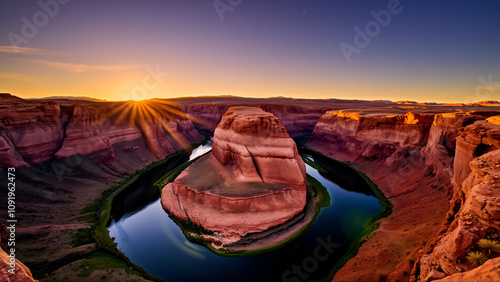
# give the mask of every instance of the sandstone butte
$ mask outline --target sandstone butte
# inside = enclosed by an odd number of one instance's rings
[[[234,242],[246,234],[263,231],[286,222],[302,211],[306,205],[305,166],[299,154],[295,143],[275,116],[256,107],[231,107],[224,115],[214,134],[212,149],[212,153],[199,159],[182,172],[173,182],[166,185],[162,191],[161,201],[165,210],[182,220],[187,220],[208,230],[215,231],[220,243]]]

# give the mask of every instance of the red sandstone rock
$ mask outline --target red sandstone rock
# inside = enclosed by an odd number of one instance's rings
[[[0,156],[2,159],[1,167],[16,166],[28,166],[28,163],[35,163],[49,160],[58,149],[63,138],[63,122],[60,117],[61,110],[58,104],[52,102],[46,103],[38,103],[20,99],[5,103],[0,106]]]
[[[474,247],[480,238],[497,238],[500,231],[500,180],[500,149],[486,153],[476,150],[482,147],[490,150],[495,147],[500,139],[494,139],[489,131],[497,131],[499,126],[494,123],[495,118],[477,122],[466,127],[460,131],[460,136],[457,140],[457,153],[455,161],[455,183],[461,183],[461,187],[457,187],[452,200],[449,215],[454,221],[443,226],[441,235],[436,240],[435,246],[430,248],[420,261],[420,279],[424,279],[430,270],[439,268],[452,277],[470,277],[452,275],[472,268],[464,262],[466,253]],[[469,158],[473,158],[468,165],[468,170],[464,169],[461,162],[466,162]],[[466,139],[467,135],[471,137]]]
[[[225,169],[213,156],[205,156],[187,169],[172,183],[162,189],[162,204],[164,208],[178,218],[187,220],[208,230],[217,231],[225,237],[236,234],[242,236],[248,233],[260,232],[290,220],[304,208],[306,200],[305,186],[283,185],[237,183],[231,173],[222,173],[222,177],[210,184],[211,179],[204,180],[206,187],[195,186],[192,177],[201,177],[194,171],[201,170],[205,176],[208,170],[215,170],[224,171]],[[221,185],[227,188],[220,189],[211,185]]]
[[[255,107],[232,107],[227,112],[215,132],[214,136],[212,154],[205,156],[194,163],[177,177],[175,181],[162,189],[162,206],[179,219],[188,220],[208,230],[216,231],[220,236],[234,241],[245,234],[263,231],[286,222],[302,211],[306,203],[305,176],[305,166],[293,141],[275,116]]]
[[[212,148],[212,154],[221,164],[230,166],[239,180],[243,182],[289,183],[300,185],[305,185],[305,166],[297,150],[296,144],[289,136],[285,129],[274,115],[255,107],[231,107],[226,113],[215,131]]]
[[[129,102],[97,102],[67,101],[58,103],[23,100],[14,96],[7,96],[0,108],[0,156],[2,160],[1,167],[20,167],[35,163],[78,155],[88,156],[96,163],[106,162],[115,158],[117,149],[126,146],[134,146],[143,147],[149,156],[148,159],[160,159],[193,143],[201,141],[202,137],[194,128],[192,123],[180,109],[164,104],[153,102],[145,102],[142,106]]]
[[[450,178],[459,173],[453,171],[453,156],[455,152],[460,158],[460,152],[464,147],[459,144],[455,147],[455,139],[459,132],[471,132],[467,142],[475,142],[473,150],[481,145],[477,142],[486,137],[491,147],[483,146],[488,152],[494,145],[497,134],[492,125],[498,120],[491,117],[488,121],[478,122],[483,128],[461,128],[483,117],[466,113],[456,113],[417,115],[411,114],[391,114],[391,110],[363,110],[328,112],[319,121],[307,146],[331,156],[339,160],[352,162],[354,166],[368,175],[379,187],[394,205],[394,211],[388,219],[384,219],[373,237],[362,246],[355,258],[350,260],[335,276],[333,280],[364,280],[379,279],[371,270],[357,267],[369,262],[382,274],[390,280],[403,279],[410,279],[408,263],[400,253],[391,250],[391,245],[398,241],[401,245],[409,243],[417,247],[410,255],[410,259],[418,258],[419,279],[434,279],[465,270],[467,265],[457,264],[457,256],[463,256],[478,239],[496,232],[494,218],[497,213],[497,201],[493,195],[492,189],[486,188],[482,185],[472,185],[471,193],[461,196],[462,202],[466,199],[470,208],[462,221],[457,221],[448,232],[446,237],[434,237],[439,226],[437,225],[447,210],[446,200],[436,189],[432,192],[432,187],[442,187],[448,190],[448,196],[453,196],[455,192]],[[425,255],[419,258],[418,246],[428,240],[436,244],[433,255]],[[418,228],[418,232],[407,233],[401,226],[410,226],[414,229],[424,222],[428,225],[434,223],[433,227]],[[494,162],[484,163],[484,167],[491,168],[495,166]],[[408,211],[404,212],[407,206],[414,206]],[[484,129],[484,124],[488,124],[488,130]],[[470,212],[479,215],[471,217]],[[485,137],[477,138],[474,134]]]
[[[492,117],[485,120],[476,121],[473,125],[468,126],[461,129],[457,138],[457,145],[454,163],[455,172],[453,179],[457,186],[461,186],[462,183],[471,171],[468,164],[475,158],[483,154],[500,148],[500,124],[497,123],[498,117]]]
[[[436,281],[500,281],[500,258],[496,258],[488,260],[485,264],[473,269],[466,272],[454,274],[443,279]]]
[[[6,281],[4,282],[15,281],[39,281],[34,279],[30,271],[23,263],[16,259],[15,262],[15,268],[14,275],[8,271],[11,269],[10,262],[10,258],[8,258],[8,254],[0,248],[0,281]]]

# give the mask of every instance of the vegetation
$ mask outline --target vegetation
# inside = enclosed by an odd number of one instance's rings
[[[302,156],[302,158],[305,164],[306,164],[321,172],[327,173],[327,171],[321,166],[312,160],[306,157]]]
[[[143,275],[141,273],[128,265],[127,262],[115,257],[114,255],[106,252],[99,251],[95,251],[88,256],[83,263],[84,268],[76,276],[82,277],[86,277],[90,275],[94,270],[99,269],[108,269],[119,268],[124,269],[127,273],[134,274],[139,276]]]
[[[94,241],[92,237],[92,233],[90,228],[80,228],[74,236],[73,236],[71,244],[74,248],[75,247],[81,246],[87,244],[94,243]]]
[[[488,259],[488,257],[483,253],[479,251],[473,251],[469,252],[466,258],[472,265],[476,267],[485,263]]]
[[[498,256],[500,253],[500,243],[496,240],[482,238],[477,243],[477,248],[473,248],[472,250],[468,252],[466,258],[472,266],[476,267],[485,263],[489,259]]]
[[[489,239],[480,239],[478,242],[478,247],[487,251],[491,256],[492,252],[500,254],[500,244],[498,241]]]
[[[85,244],[96,243],[98,249],[92,252],[84,261],[85,266],[85,270],[79,273],[78,276],[87,276],[97,269],[103,269],[122,268],[128,273],[136,274],[149,280],[158,281],[162,280],[151,275],[141,267],[135,264],[124,254],[116,248],[117,245],[109,235],[107,228],[110,218],[111,209],[114,198],[120,193],[137,180],[140,175],[148,171],[169,161],[173,158],[182,154],[185,154],[200,144],[198,144],[187,149],[179,151],[163,160],[150,164],[144,168],[136,171],[119,183],[110,187],[106,190],[93,202],[83,208],[78,219],[80,221],[90,222],[91,227],[79,229],[77,233],[73,238],[72,243],[73,246],[80,246]]]

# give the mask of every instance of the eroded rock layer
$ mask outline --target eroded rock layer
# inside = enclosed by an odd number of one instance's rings
[[[475,247],[479,239],[483,238],[496,240],[500,239],[500,153],[499,149],[500,135],[500,126],[497,116],[478,121],[460,130],[457,142],[454,171],[454,190],[446,220],[441,229],[440,234],[429,243],[418,265],[419,279],[427,279],[433,273],[441,273],[445,276],[471,270],[472,266],[466,262],[466,254]],[[452,277],[473,277],[466,274]],[[473,271],[477,276],[477,271]]]
[[[452,275],[437,281],[500,281],[500,258],[496,258],[488,261],[483,265],[475,269],[465,272]]]
[[[215,231],[223,238],[237,238],[249,233],[260,232],[288,221],[303,210],[306,203],[305,176],[305,166],[293,141],[275,116],[255,107],[232,107],[227,111],[215,132],[212,153],[201,158],[180,174],[174,181],[162,189],[162,206],[179,219],[187,220],[208,230]]]
[[[297,150],[296,145],[278,119],[272,114],[255,107],[231,107],[226,113],[215,131],[212,149],[213,156],[223,165],[230,166],[239,180],[243,182],[290,183],[304,186],[305,181],[305,166]]]
[[[328,99],[324,100],[304,99],[295,99],[279,97],[274,98],[258,99],[234,97],[198,97],[196,98],[183,98],[172,100],[176,103],[186,112],[197,126],[213,131],[221,121],[223,115],[230,107],[239,106],[257,106],[267,112],[274,114],[285,128],[291,137],[308,136],[311,134],[320,117],[328,110],[357,107],[384,107],[388,105],[389,101],[363,101]]]
[[[334,276],[334,280],[375,280],[379,279],[408,280],[420,275],[420,279],[426,279],[429,274],[434,280],[451,274],[436,266],[424,268],[425,263],[420,264],[419,259],[424,253],[429,252],[429,244],[434,245],[439,232],[444,232],[441,224],[448,227],[449,223],[443,222],[444,219],[457,213],[453,206],[449,207],[449,200],[455,196],[456,190],[452,180],[456,172],[452,165],[458,161],[456,157],[461,158],[461,145],[455,140],[463,138],[462,132],[469,132],[472,128],[462,128],[475,122],[482,129],[475,129],[489,145],[485,147],[477,142],[472,147],[472,152],[477,151],[475,147],[486,148],[485,152],[493,150],[495,142],[489,137],[493,135],[491,122],[482,121],[493,112],[429,113],[404,112],[388,109],[384,113],[380,110],[361,109],[327,112],[318,123],[307,146],[339,160],[351,162],[353,166],[362,171],[374,181],[393,205],[393,213],[381,222],[380,226],[369,240],[361,246],[356,257],[352,259]],[[359,267],[368,263],[372,264],[371,268]],[[456,248],[463,252],[467,252],[467,248]],[[469,244],[474,244],[475,240],[468,240]],[[467,165],[472,158],[464,161]],[[469,135],[468,139],[476,139]],[[375,267],[378,271],[372,272]],[[471,151],[466,152],[472,155]]]
[[[77,101],[59,103],[53,102],[42,102],[25,100],[6,94],[2,94],[3,103],[0,107],[0,156],[3,160],[0,167],[26,167],[33,164],[79,155],[91,157],[92,161],[98,164],[114,160],[120,151],[127,152],[127,148],[141,149],[141,162],[148,162],[161,159],[195,142],[199,142],[202,138],[194,128],[192,123],[180,109],[164,104],[152,102],[105,102],[97,103]]]

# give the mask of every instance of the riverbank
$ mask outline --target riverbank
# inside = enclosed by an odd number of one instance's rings
[[[334,166],[341,167],[346,170],[352,170],[352,172],[358,175],[369,187],[374,194],[379,199],[379,203],[382,207],[382,210],[368,220],[365,224],[364,231],[358,235],[350,245],[348,250],[344,256],[339,261],[330,272],[329,279],[333,278],[336,273],[351,259],[356,256],[361,246],[370,238],[372,234],[380,225],[380,220],[387,217],[391,214],[393,207],[392,203],[388,200],[376,184],[368,177],[363,173],[347,163],[341,162],[329,157],[302,144],[302,150],[307,153],[315,157],[327,158]],[[327,172],[331,170],[331,169],[320,166]]]
[[[208,140],[206,138],[202,143],[196,144],[186,149],[177,152],[160,161],[155,162],[129,175],[121,181],[105,190],[89,204],[82,209],[79,215],[73,218],[74,225],[73,232],[67,232],[67,229],[63,230],[67,235],[71,245],[66,254],[50,261],[30,263],[30,268],[36,273],[35,278],[50,281],[55,281],[71,279],[76,281],[105,280],[161,281],[162,280],[151,275],[142,268],[131,262],[129,258],[116,248],[116,244],[110,237],[106,227],[110,219],[110,213],[113,201],[117,196],[141,175],[167,163],[174,158],[187,153]],[[45,234],[55,227],[51,225],[40,231]]]
[[[333,281],[374,280],[409,280],[412,269],[419,252],[425,245],[430,237],[438,232],[442,220],[448,208],[448,203],[446,195],[446,190],[438,180],[425,169],[415,169],[413,173],[400,178],[400,167],[388,167],[378,160],[360,163],[346,163],[353,168],[361,172],[374,183],[392,205],[392,212],[386,217],[379,221],[378,228],[371,233],[361,245],[355,255],[344,264],[333,276]],[[312,149],[319,152],[322,148],[317,144],[307,144]],[[335,157],[335,155],[324,152],[327,157]],[[391,174],[396,176],[390,179]]]

